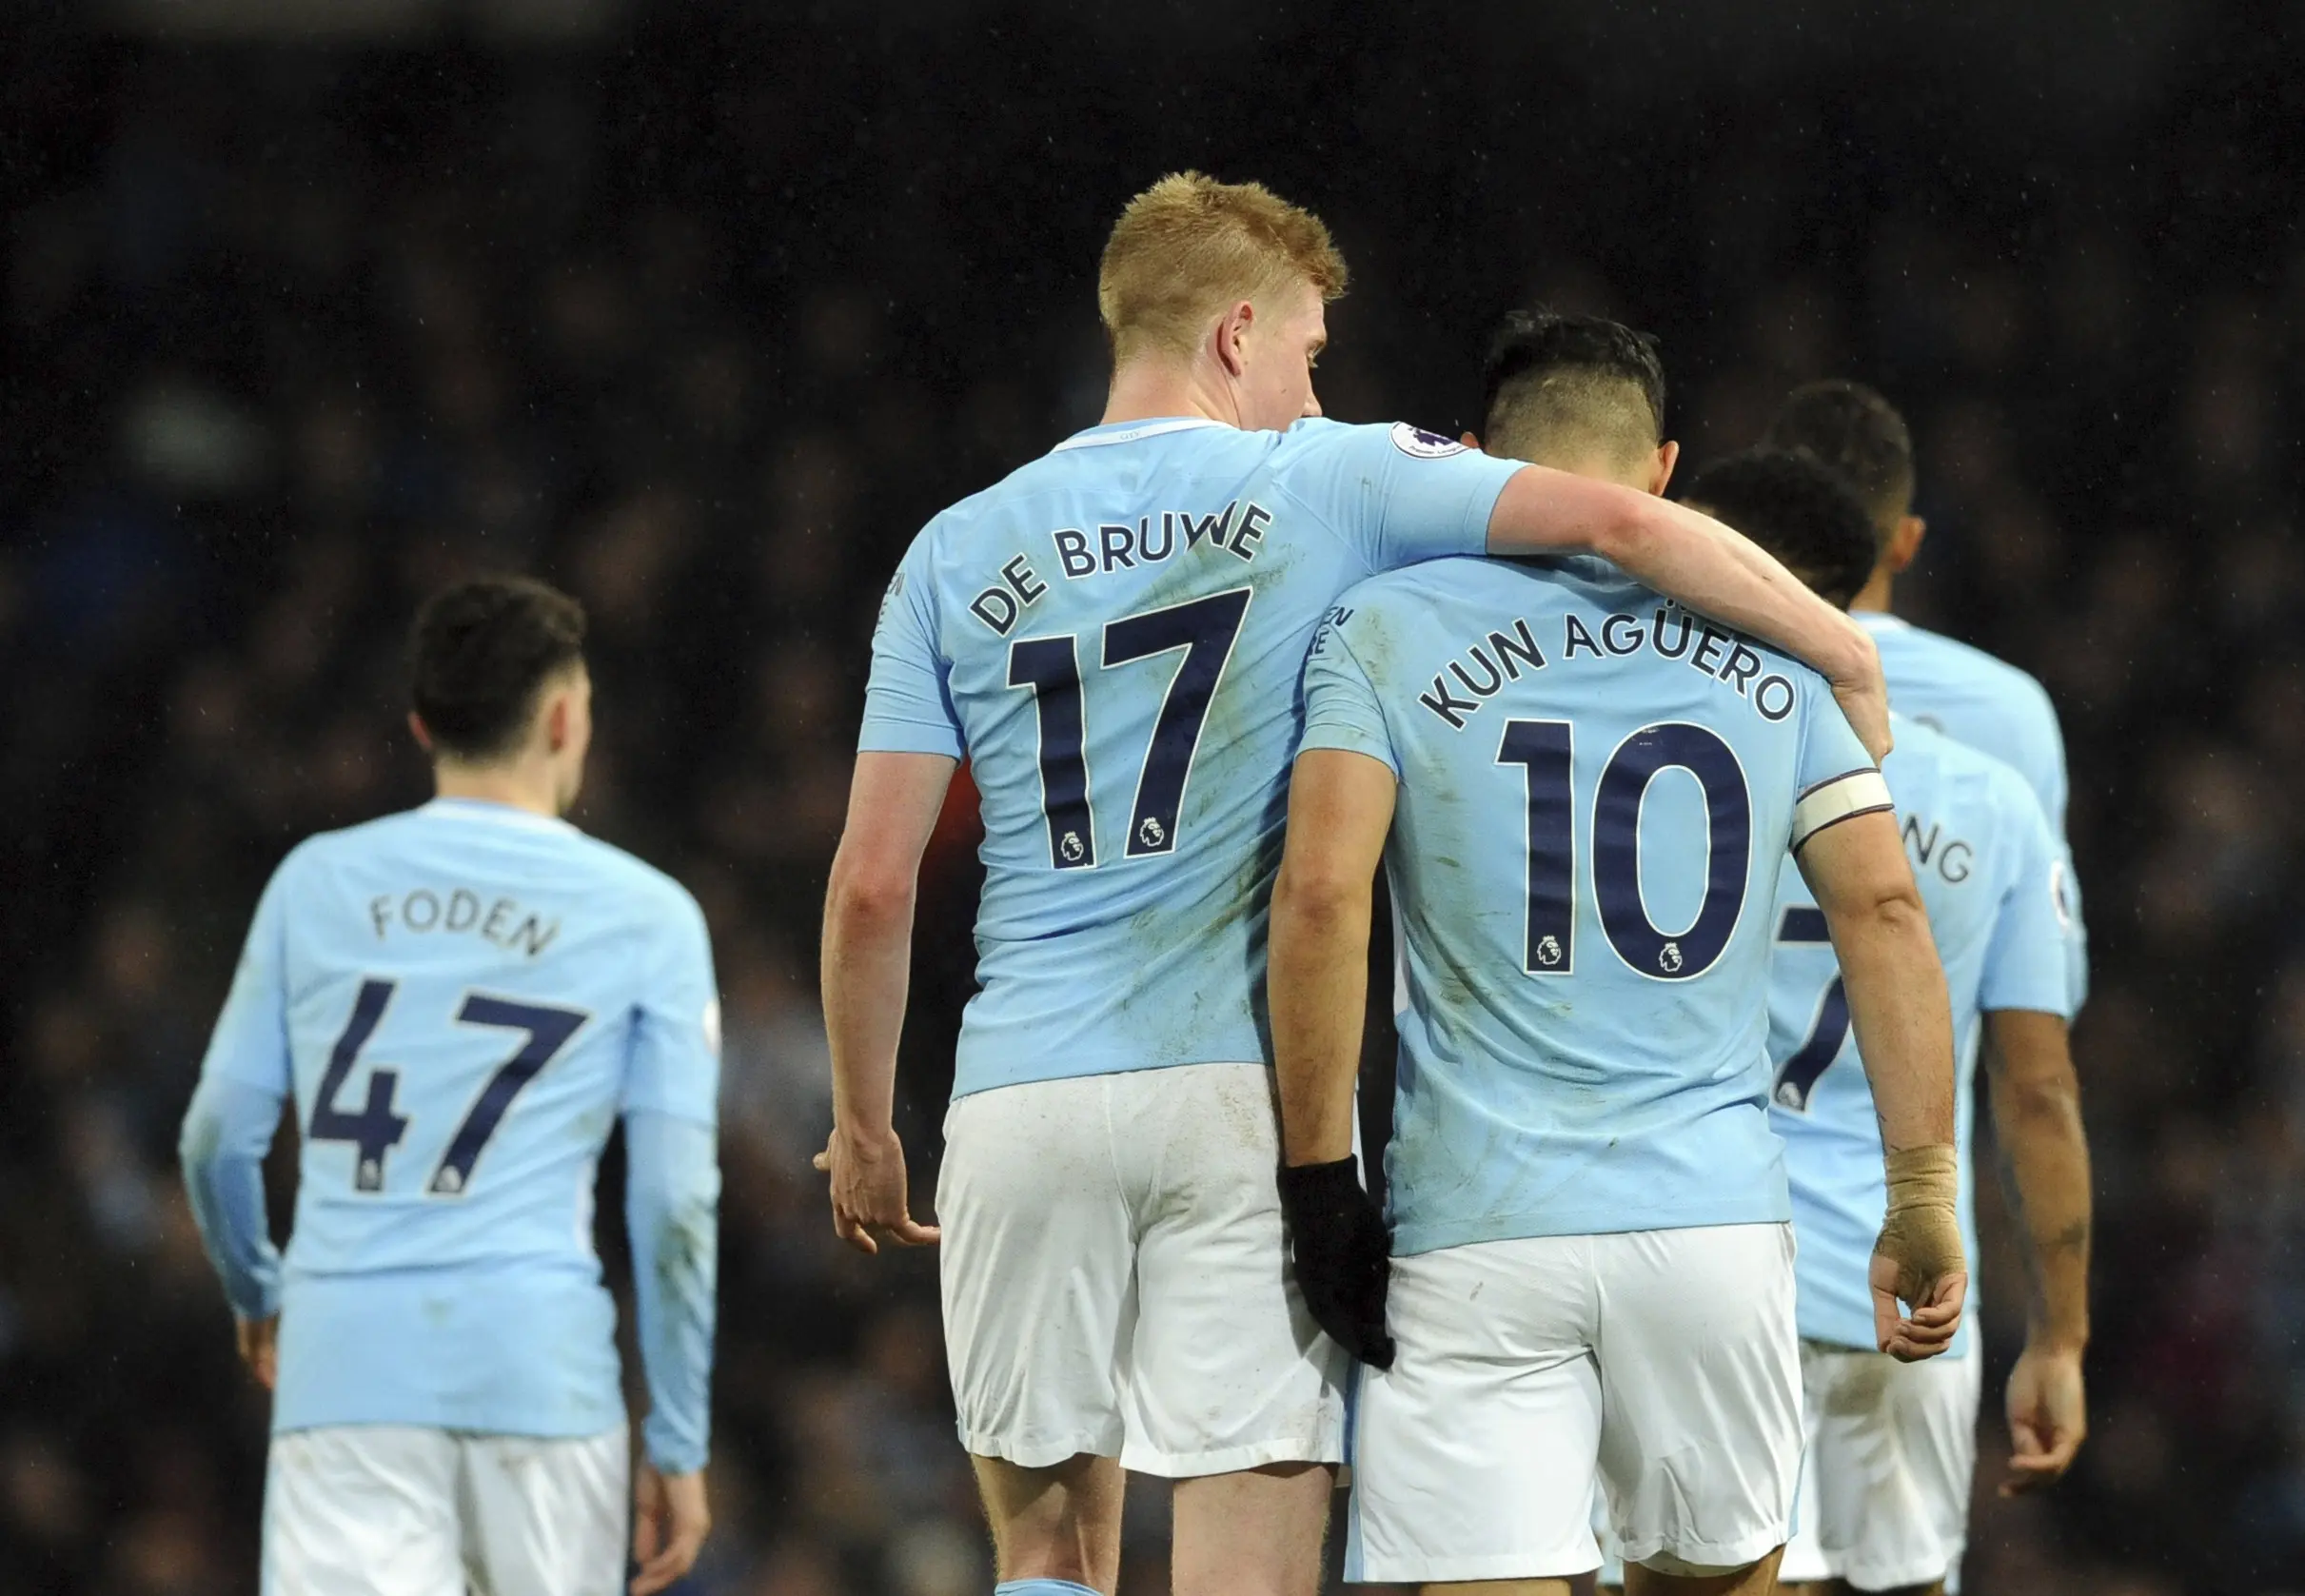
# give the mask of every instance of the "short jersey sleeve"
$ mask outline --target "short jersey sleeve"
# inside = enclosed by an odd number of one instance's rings
[[[288,1031],[286,958],[287,909],[300,856],[293,852],[275,871],[257,906],[225,1005],[218,1017],[201,1068],[202,1079],[228,1079],[284,1097],[292,1088],[292,1057]]]
[[[1398,778],[1401,768],[1373,683],[1353,653],[1344,629],[1332,620],[1323,621],[1310,646],[1305,668],[1306,724],[1298,750],[1330,749],[1359,753],[1386,763]]]
[[[676,887],[651,916],[645,977],[635,1003],[634,1025],[620,1112],[652,1111],[709,1125],[717,1124],[721,1033],[720,1010],[708,936],[702,914],[692,897]]]
[[[1404,424],[1344,426],[1310,421],[1298,425],[1313,430],[1284,478],[1290,492],[1347,541],[1371,574],[1431,559],[1484,553],[1490,517],[1507,482],[1525,467],[1521,462],[1499,459]]]
[[[927,555],[930,534],[922,533],[899,565],[884,596],[872,644],[872,664],[858,742],[859,752],[934,753],[956,759],[964,757],[964,734],[949,690],[949,662],[939,656],[935,597]]]
[[[2059,896],[2063,853],[2030,790],[2011,779],[2000,802],[1997,837],[2006,844],[2008,866],[1990,940],[1978,1000],[1982,1010],[2027,1010],[2071,1016],[2076,999],[2071,975],[2074,935]]]
[[[1804,667],[1796,667],[1803,687],[1801,712],[1803,719],[1796,801],[1789,846],[1796,851],[1820,831],[1857,815],[1894,810],[1888,786],[1822,677]]]

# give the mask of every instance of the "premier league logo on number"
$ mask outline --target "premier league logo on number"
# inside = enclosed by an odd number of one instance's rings
[[[1684,957],[1677,942],[1669,940],[1664,943],[1659,956],[1659,966],[1667,974],[1678,973],[1684,966]]]
[[[1390,429],[1390,439],[1396,448],[1413,457],[1425,459],[1444,458],[1468,451],[1466,445],[1444,435],[1425,430],[1404,423],[1395,423]]]
[[[1166,841],[1166,834],[1157,818],[1146,817],[1139,827],[1139,838],[1143,846],[1150,848],[1159,848]]]
[[[1776,1092],[1776,1100],[1779,1105],[1788,1110],[1798,1112],[1804,1108],[1804,1101],[1801,1089],[1790,1080],[1779,1085]]]
[[[1556,937],[1546,934],[1537,944],[1536,955],[1539,963],[1548,968],[1559,964],[1562,957],[1562,950]]]
[[[1077,832],[1068,831],[1062,837],[1059,846],[1060,851],[1065,859],[1070,862],[1076,862],[1084,857],[1085,849]]]

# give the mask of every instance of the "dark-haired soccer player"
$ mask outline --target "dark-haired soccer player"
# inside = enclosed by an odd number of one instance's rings
[[[1688,616],[1603,560],[1439,561],[1375,577],[1347,591],[1319,632],[1305,669],[1306,721],[1271,916],[1271,1004],[1289,1183],[1350,1167],[1373,874],[1382,857],[1398,914],[1401,1058],[1386,1219],[1363,1196],[1290,1215],[1305,1294],[1323,1325],[1361,1357],[1347,1578],[1530,1593],[1557,1591],[1600,1562],[1588,1514],[1599,1478],[1638,1591],[1767,1591],[1786,1531],[1800,1457],[1800,1394],[1791,1211],[1768,1114],[1767,994],[1781,859],[1792,854],[1830,916],[1877,1084],[1894,1200],[1856,1281],[1870,1290],[1874,1347],[1901,1357],[1930,1357],[1954,1336],[1964,1278],[1954,1209],[1951,1039],[1944,990],[1881,779],[1817,676],[1759,642]],[[1639,487],[1658,485],[1672,462],[1660,431],[1663,377],[1647,340],[1588,318],[1518,318],[1492,361],[1489,446]]]
[[[1164,178],[1124,208],[1099,262],[1098,303],[1114,358],[1105,419],[932,520],[904,555],[882,604],[846,825],[826,897],[822,960],[837,1124],[825,1154],[837,1231],[857,1247],[940,1241],[947,1345],[961,1439],[975,1459],[1005,1596],[1111,1591],[1117,1573],[1122,1467],[1175,1479],[1172,1571],[1178,1596],[1299,1596],[1317,1587],[1320,1537],[1343,1430],[1342,1355],[1312,1328],[1286,1259],[1263,995],[1266,926],[1308,642],[1342,591],[1371,572],[1458,552],[1596,549],[1717,618],[1772,639],[1831,670],[1870,730],[1869,653],[1862,633],[1725,528],[1644,495],[1481,454],[1405,424],[1345,426],[1321,419],[1311,372],[1346,267],[1319,219],[1260,187],[1186,173]],[[981,987],[963,1018],[934,1231],[914,1221],[892,1110],[918,862],[957,760],[968,756],[982,798],[986,879],[976,929]],[[1333,1169],[1309,1201],[1354,1177]]]
[[[1877,640],[1898,714],[1930,724],[2004,761],[2024,777],[2059,838],[2059,901],[2075,931],[2071,958],[2072,1006],[2077,1012],[2086,997],[2086,945],[2079,889],[2064,837],[2068,791],[2067,767],[2061,729],[2048,692],[2029,674],[1975,647],[1902,621],[1892,613],[1894,581],[1916,559],[1927,523],[1914,512],[1916,475],[1910,432],[1902,416],[1877,391],[1854,381],[1831,380],[1803,384],[1784,399],[1763,439],[1764,448],[1807,450],[1844,478],[1864,502],[1876,538],[1875,567],[1849,609]]]
[[[2026,1344],[2004,1392],[2013,1449],[2004,1492],[2037,1488],[2062,1477],[2087,1430],[2082,1359],[2088,1337],[2089,1162],[2066,1027],[2085,993],[2085,954],[2068,853],[2060,837],[2065,784],[2062,741],[2047,696],[2030,676],[1976,650],[1887,615],[1893,578],[1912,561],[1924,526],[1911,512],[1912,459],[1905,424],[1879,394],[1855,383],[1821,383],[1790,395],[1769,436],[1817,452],[1862,494],[1873,540],[1853,602],[1881,643],[1898,710],[1997,759],[2024,780],[2053,835],[2050,901],[2065,933],[2066,974],[2061,1000],[2017,1000],[2005,983],[1983,989],[1985,1052],[2002,1179],[2019,1224],[2030,1288]],[[1809,1359],[1814,1455],[1803,1491],[1815,1492],[1782,1570],[1787,1584],[1838,1580],[1858,1590],[1924,1587],[1957,1568],[1965,1539],[1980,1361],[1969,1335],[1940,1370],[1884,1380],[1861,1353]],[[1810,1015],[1779,1015],[1780,1026],[1815,1023],[1817,1034],[1787,1068],[1827,1072],[1820,1094],[1781,1083],[1778,1118],[1803,1214],[1803,1266],[1857,1225],[1864,1205],[1839,1180],[1866,1127],[1861,1104],[1833,1105],[1856,1084],[1850,1071],[1832,1071],[1831,1007],[1813,1008],[1832,971],[1827,952],[1786,948],[1780,970],[1807,968],[1804,992],[1780,992],[1779,1004],[1812,1005]],[[1908,818],[1905,836],[1926,894],[1951,876],[1976,873],[1973,830]],[[1975,1017],[1959,1002],[1959,963],[1946,949],[1966,1043],[1961,1054],[1963,1148],[1978,1040]],[[1845,1303],[1838,1330],[1814,1322],[1804,1266],[1803,1333],[1846,1344]],[[1962,1215],[1973,1248],[1972,1176],[1964,1172]],[[1888,768],[1901,809],[1912,810],[1893,759]],[[1744,528],[1786,552],[1759,523]],[[2010,818],[2002,829],[2024,834],[2021,818]]]
[[[439,797],[420,808],[305,840],[283,860],[263,896],[183,1128],[181,1153],[193,1208],[237,1319],[243,1357],[275,1397],[262,1552],[266,1596],[433,1596],[469,1588],[495,1596],[607,1596],[624,1584],[626,1513],[635,1512],[636,1596],[668,1586],[692,1566],[708,1526],[704,1488],[716,1264],[719,1012],[707,936],[696,901],[672,879],[560,818],[577,796],[591,728],[581,608],[542,582],[501,577],[451,586],[424,605],[413,630],[411,732],[433,759]],[[611,1128],[621,1117],[629,1158],[627,1216],[650,1408],[634,1490],[610,1297],[591,1244],[594,1174]],[[303,1137],[295,1221],[284,1268],[270,1242],[260,1165],[291,1094]]]

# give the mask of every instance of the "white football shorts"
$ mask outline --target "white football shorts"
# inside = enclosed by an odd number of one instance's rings
[[[1117,1457],[1131,1469],[1174,1479],[1234,1471],[1280,1462],[1341,1460],[1345,1353],[1310,1318],[1290,1266],[1277,1191],[1279,1144],[1271,1072],[1260,1063],[1195,1065],[1014,1085],[967,1095],[951,1105],[937,1197],[944,1318],[960,1439],[969,1452],[1039,1468],[1082,1452]]]
[[[277,1434],[270,1443],[262,1541],[263,1596],[433,1596],[468,1591],[474,1596],[619,1596],[624,1586],[630,1460],[625,1428],[574,1440],[486,1435],[411,1427],[346,1425]]]
[[[1928,1584],[1957,1573],[1964,1550],[1984,1362],[1979,1350],[1905,1365],[1884,1354],[1807,1341],[1802,1350],[1807,1450],[1800,1488],[1796,1536],[1786,1550],[1779,1577],[1785,1585],[1839,1578],[1861,1590],[1885,1590]]]
[[[1483,1243],[1394,1259],[1388,1318],[1399,1353],[1391,1370],[1360,1369],[1350,1452],[1353,1472],[1345,1579],[1410,1584],[1566,1577],[1601,1566],[1591,1512],[1597,1479],[1628,1558],[1668,1573],[1729,1570],[1759,1561],[1785,1541],[1801,1455],[1801,1395],[1791,1226],[1756,1224]]]

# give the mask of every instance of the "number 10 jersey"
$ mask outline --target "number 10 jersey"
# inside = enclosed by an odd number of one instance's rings
[[[859,750],[968,757],[982,798],[986,878],[976,929],[980,991],[966,1009],[956,1062],[955,1096],[1011,1084],[1188,1064],[1271,1061],[1263,995],[1269,898],[1286,818],[1287,772],[1302,719],[1302,666],[1319,621],[1351,582],[1409,562],[1480,550],[1502,486],[1521,467],[1404,425],[1347,426],[1314,418],[1276,434],[1182,418],[1093,427],[929,522],[903,559],[882,604]]]
[[[1386,861],[1398,919],[1400,1057],[1388,1175],[1398,1253],[1510,1239],[1783,1221],[1791,1216],[1780,1145],[1768,1124],[1767,984],[1781,858],[1834,820],[1887,806],[1887,790],[1820,676],[1785,656],[1674,607],[1601,560],[1444,561],[1367,581],[1346,594],[1308,660],[1306,748],[1358,753],[1389,765],[1400,783]]]

